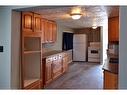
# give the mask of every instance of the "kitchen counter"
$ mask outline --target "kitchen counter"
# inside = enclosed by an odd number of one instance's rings
[[[118,69],[119,63],[114,62],[116,63],[111,62],[113,63],[109,62],[109,59],[107,59],[107,61],[106,59],[103,67],[103,70],[105,70],[115,74],[118,74]]]
[[[68,51],[62,50],[54,50],[52,51],[43,53],[42,56],[42,58],[45,58],[56,54],[66,52],[71,51],[73,50],[66,50]]]
[[[42,58],[45,58],[56,54],[64,52],[61,50],[52,50],[54,51],[47,52],[42,54]]]

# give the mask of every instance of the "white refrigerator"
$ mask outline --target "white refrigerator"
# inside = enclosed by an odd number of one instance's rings
[[[86,61],[87,47],[87,38],[86,34],[74,34],[73,41],[73,61]]]

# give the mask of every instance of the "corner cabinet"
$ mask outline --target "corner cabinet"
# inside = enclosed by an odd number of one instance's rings
[[[41,43],[41,26],[40,15],[29,12],[22,12],[22,26],[21,33],[22,37],[21,41],[22,45],[21,43],[22,48],[21,59],[21,75],[22,89],[38,89],[42,88],[42,84],[43,80],[41,72],[42,68],[41,67],[42,60],[41,62],[42,55],[41,57],[42,52],[41,49],[42,48]]]
[[[109,42],[115,42],[119,41],[119,17],[111,17],[113,18],[109,18],[108,21],[108,38]]]

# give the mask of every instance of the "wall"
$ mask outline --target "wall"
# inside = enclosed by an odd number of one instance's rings
[[[19,67],[18,69],[19,62],[18,64],[19,60],[19,54],[18,56],[19,50],[18,52],[19,48],[19,44],[18,40],[20,39],[19,36],[19,32],[17,31],[19,27],[17,26],[21,23],[18,22],[19,20],[16,15],[19,15],[17,14],[13,15],[14,17],[12,17],[12,13],[12,9],[19,8],[24,8],[28,6],[22,7],[24,6],[16,7],[18,6],[13,7],[15,6],[6,7],[8,6],[5,7],[3,6],[1,7],[0,8],[0,46],[4,46],[4,52],[0,52],[0,89],[4,89],[19,88],[18,85],[19,87]],[[13,22],[11,19],[13,18]]]
[[[77,34],[86,34],[88,39],[87,38],[88,42],[89,45],[89,42],[101,42],[101,30],[99,26],[97,29],[88,28],[78,29],[74,29],[74,33]]]
[[[122,89],[127,89],[127,42],[126,44],[127,38],[127,7],[123,6],[124,7],[120,7],[120,35],[119,39],[120,37],[119,41],[120,39],[119,46],[119,52],[120,50],[119,55],[119,88]]]
[[[102,57],[103,57],[102,60],[104,65],[105,59],[107,59],[107,55],[108,41],[108,17],[104,22],[102,27],[101,28],[102,42],[103,42],[102,45],[103,50],[102,50],[103,52]]]
[[[60,24],[57,24],[57,41],[55,43],[51,44],[43,44],[43,52],[46,52],[54,50],[62,50],[62,41],[63,37],[62,39],[62,33],[65,32],[71,32],[72,34],[73,30],[72,29],[65,27]]]
[[[11,65],[11,12],[10,8],[6,7],[0,7],[0,46],[4,46],[4,52],[0,52],[0,89],[8,89],[10,88],[11,72],[11,67],[10,69]]]

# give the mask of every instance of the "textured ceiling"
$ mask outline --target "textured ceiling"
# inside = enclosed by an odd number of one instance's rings
[[[61,24],[70,28],[79,28],[90,27],[95,24],[95,25],[100,26],[105,22],[108,17],[112,17],[120,15],[119,14],[119,7],[117,6],[40,6],[36,7],[31,7],[23,9],[20,9],[20,11],[32,11],[37,13],[42,14],[43,19],[44,18],[48,18],[47,19],[56,21],[56,22]],[[81,13],[83,14],[82,17],[78,20],[73,20],[70,15],[71,12],[73,8],[75,8],[76,7],[80,7],[81,9]]]

